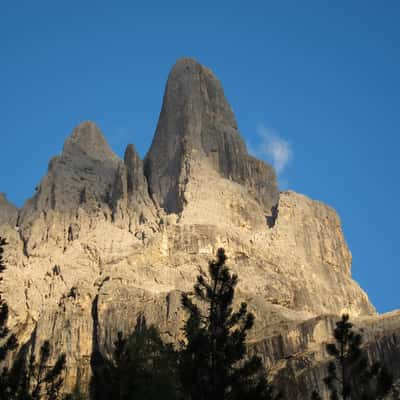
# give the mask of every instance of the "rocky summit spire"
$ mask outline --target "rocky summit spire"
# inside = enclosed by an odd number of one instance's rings
[[[250,156],[247,151],[245,144],[239,133],[233,112],[225,97],[221,84],[212,71],[191,58],[184,58],[177,62],[170,73],[165,91],[162,108],[154,139],[145,161],[146,174],[149,181],[150,190],[154,197],[167,212],[181,212],[184,204],[182,191],[189,177],[189,170],[194,167],[192,161],[196,160],[209,165],[223,177],[245,186],[252,191],[267,213],[277,203],[278,193],[275,173],[272,167]]]
[[[125,150],[124,159],[124,163],[126,167],[127,171],[127,189],[129,194],[137,192],[148,194],[148,190],[147,183],[143,170],[143,162],[140,158],[133,144],[129,144]]]
[[[143,171],[143,162],[131,144],[127,148],[123,162],[111,149],[99,128],[92,121],[85,121],[77,126],[66,140],[61,155],[55,157],[50,161],[47,173],[36,189],[36,194],[26,202],[19,215],[20,230],[24,243],[25,254],[31,255],[42,240],[53,240],[66,248],[66,242],[75,241],[84,226],[80,219],[83,214],[91,220],[90,227],[103,221],[112,220],[117,228],[127,228],[140,239],[144,237],[147,229],[154,229],[157,213],[154,204],[149,195],[147,181]],[[42,229],[43,226],[50,226],[45,237],[32,234],[37,229]],[[58,227],[61,221],[63,228],[60,233]]]
[[[122,162],[110,148],[99,128],[92,121],[85,121],[77,126],[65,141],[61,155],[55,157],[50,161],[47,173],[38,186],[35,196],[26,203],[21,212],[22,222],[29,220],[35,214],[43,211],[56,210],[64,212],[73,211],[80,207],[89,209],[97,209],[99,204],[108,204],[116,170]]]
[[[157,212],[154,204],[149,195],[147,181],[143,169],[143,163],[133,144],[129,144],[125,150],[124,163],[120,165],[115,175],[112,193],[111,204],[114,222],[124,224],[128,221],[129,231],[135,231],[140,238],[143,232],[139,226],[146,224],[153,227],[154,222],[157,218]]]

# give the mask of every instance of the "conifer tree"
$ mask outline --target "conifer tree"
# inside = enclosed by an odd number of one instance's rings
[[[178,398],[177,365],[176,354],[172,345],[164,343],[157,328],[152,325],[148,326],[144,317],[139,315],[133,334],[126,338],[120,331],[114,344],[113,360],[103,360],[102,366],[94,372],[96,377],[92,385],[93,396],[96,400],[107,399],[124,400],[137,399],[156,400],[160,399],[169,400],[174,400]]]
[[[59,400],[63,398],[61,391],[64,380],[63,375],[66,359],[64,354],[60,355],[53,366],[49,367],[50,351],[50,345],[49,341],[45,341],[42,345],[39,352],[39,358],[37,361],[34,352],[34,348],[31,349],[31,353],[28,360],[26,353],[23,349],[15,361],[9,373],[9,387],[12,395],[7,398],[10,400]]]
[[[315,390],[312,392],[311,399],[312,400],[322,400],[322,399],[319,393]]]
[[[330,393],[330,400],[381,400],[388,393],[392,385],[392,377],[384,366],[377,362],[369,366],[367,357],[361,346],[362,344],[362,335],[353,331],[353,325],[349,320],[349,316],[345,313],[336,324],[333,334],[336,343],[331,343],[326,346],[328,354],[332,356],[333,360],[328,365],[328,374],[324,381]],[[318,394],[314,391],[312,399],[319,399]]]
[[[261,359],[256,356],[246,359],[246,346],[245,342],[247,334],[254,324],[254,317],[252,313],[248,312],[246,303],[242,303],[238,311],[233,310],[234,293],[238,280],[237,275],[231,274],[225,263],[227,258],[223,249],[218,249],[217,260],[209,263],[209,277],[198,275],[193,296],[186,293],[182,294],[182,305],[189,315],[184,326],[185,343],[180,354],[180,374],[184,397],[193,400],[253,400],[263,400],[275,398],[273,388],[267,383]]]

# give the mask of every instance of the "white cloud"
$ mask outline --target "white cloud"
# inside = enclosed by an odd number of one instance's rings
[[[292,149],[290,143],[285,139],[280,136],[275,130],[268,128],[264,124],[259,124],[257,128],[257,132],[261,140],[257,150],[255,153],[262,157],[266,157],[268,161],[270,161],[276,170],[278,174],[282,173],[283,171],[291,161],[293,157]]]

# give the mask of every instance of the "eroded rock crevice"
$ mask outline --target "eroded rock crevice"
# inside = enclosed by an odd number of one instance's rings
[[[271,208],[271,215],[266,216],[266,222],[269,229],[270,227],[270,229],[274,227],[278,218],[279,212],[278,204],[277,204],[272,207]]]

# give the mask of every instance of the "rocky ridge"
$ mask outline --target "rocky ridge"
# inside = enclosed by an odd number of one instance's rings
[[[245,300],[256,315],[256,324],[249,342],[249,351],[258,351],[275,375],[277,382],[294,382],[285,386],[291,399],[305,399],[324,373],[326,358],[323,345],[330,337],[334,319],[346,311],[363,327],[371,356],[385,359],[396,369],[400,364],[400,318],[398,313],[378,317],[367,296],[351,277],[351,255],[345,242],[338,215],[328,206],[293,192],[279,192],[273,167],[249,155],[219,81],[210,70],[191,59],[181,59],[173,68],[169,76],[154,140],[145,159],[141,160],[133,145],[128,145],[123,161],[113,153],[98,127],[90,120],[80,124],[65,142],[61,155],[53,158],[34,196],[19,211],[0,195],[0,234],[10,241],[6,254],[7,268],[3,285],[11,313],[10,323],[21,342],[38,348],[43,340],[51,338],[54,357],[61,352],[67,353],[67,389],[77,383],[86,384],[90,378],[90,356],[95,349],[109,357],[118,330],[131,331],[139,313],[144,313],[149,323],[156,323],[167,340],[178,341],[184,316],[180,307],[180,292],[192,289],[196,275],[207,268],[207,263],[219,247],[224,247],[229,257],[229,265],[240,277],[237,302]]]

